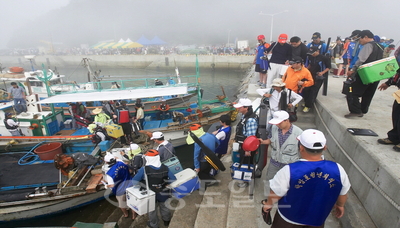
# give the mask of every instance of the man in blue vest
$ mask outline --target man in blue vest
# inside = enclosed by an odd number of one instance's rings
[[[326,146],[326,139],[323,132],[313,129],[306,130],[298,137],[301,159],[282,168],[270,182],[270,194],[267,200],[263,200],[263,210],[268,213],[275,202],[278,202],[278,209],[271,228],[300,227],[324,227],[324,223],[332,208],[334,207],[336,211],[336,217],[341,218],[344,213],[344,205],[347,199],[347,193],[350,188],[350,183],[347,175],[342,166],[332,161],[324,160],[322,153]]]

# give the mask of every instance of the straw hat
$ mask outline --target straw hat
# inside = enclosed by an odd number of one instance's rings
[[[102,109],[101,108],[97,108],[93,110],[92,113],[96,115],[102,112]]]

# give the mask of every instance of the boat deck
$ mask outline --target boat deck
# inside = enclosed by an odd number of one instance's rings
[[[35,186],[42,185],[53,185],[59,181],[59,171],[55,168],[53,163],[45,163],[29,165],[19,165],[18,162],[26,153],[10,153],[8,154],[0,154],[0,202],[7,202],[25,199],[25,195],[29,193],[34,191]]]

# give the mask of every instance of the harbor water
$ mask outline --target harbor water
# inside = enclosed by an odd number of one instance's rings
[[[4,224],[0,224],[0,227],[35,227],[58,226],[72,226],[76,221],[91,223],[104,223],[108,217],[116,208],[106,200],[102,200],[83,207],[47,217],[20,221]],[[221,85],[223,87],[226,95],[230,101],[235,101],[238,88],[241,84],[241,80],[245,72],[241,70],[233,69],[223,69],[223,70],[207,68],[200,68],[200,74],[201,86],[204,91],[203,96],[204,100],[215,99],[217,95],[222,95]],[[103,76],[105,80],[111,80],[114,78],[108,76],[120,76],[125,79],[134,78],[151,78],[171,76],[175,77],[175,72],[170,70],[158,69],[154,70],[150,70],[127,68],[97,68],[97,66],[92,66],[93,70],[101,69],[100,76]],[[59,73],[66,75],[67,81],[72,81],[83,82],[87,81],[87,70],[81,66],[74,68],[64,68],[61,66],[57,66]],[[193,168],[193,146],[182,146],[175,149],[182,165],[185,168],[189,167]],[[191,69],[179,69],[182,76],[189,75],[196,75],[195,68]]]

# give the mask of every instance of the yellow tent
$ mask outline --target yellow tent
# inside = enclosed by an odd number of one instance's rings
[[[93,46],[92,48],[96,49],[100,49],[101,48],[105,45],[109,44],[109,42],[101,42],[103,43],[99,43]]]
[[[135,42],[125,42],[121,43],[117,43],[110,47],[114,49],[121,48],[131,48],[142,47],[144,46],[140,44]]]
[[[119,43],[113,42],[109,42],[109,43],[101,47],[102,49],[111,48],[112,48],[113,44],[114,45]]]
[[[142,47],[144,46],[136,42],[129,42],[125,44],[120,48],[133,48]]]

